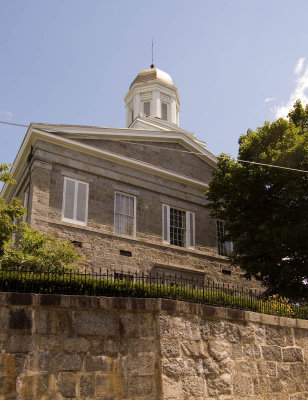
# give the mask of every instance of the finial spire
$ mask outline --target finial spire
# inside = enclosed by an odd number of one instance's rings
[[[154,68],[154,45],[153,36],[152,38],[152,61],[151,68]]]

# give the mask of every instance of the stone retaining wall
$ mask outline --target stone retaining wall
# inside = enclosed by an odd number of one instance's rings
[[[39,295],[8,293],[0,293],[0,400],[52,400],[56,399],[113,400],[158,400],[308,400],[308,321],[288,319],[242,311],[168,300],[51,295]]]

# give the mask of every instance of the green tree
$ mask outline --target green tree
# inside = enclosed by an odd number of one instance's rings
[[[80,255],[76,251],[74,245],[68,241],[61,240],[52,235],[38,232],[25,223],[21,223],[19,229],[21,233],[17,246],[12,246],[12,239],[8,240],[4,246],[4,253],[1,259],[1,266],[5,268],[41,272],[48,270],[56,272],[59,272],[70,269],[75,270],[82,259]]]
[[[63,269],[75,269],[83,259],[77,252],[74,246],[70,242],[60,240],[52,235],[37,232],[26,223],[20,223],[20,219],[25,215],[26,211],[19,199],[13,199],[10,203],[6,203],[4,199],[0,197],[0,265],[3,267],[8,267],[12,269],[25,269],[39,272],[47,270],[59,271]],[[10,167],[6,164],[0,164],[0,182],[14,184],[15,180],[10,172]],[[18,233],[18,239],[15,244],[11,235],[15,233]]]
[[[208,205],[213,217],[225,220],[228,233],[223,239],[234,241],[234,250],[230,257],[231,262],[241,267],[246,278],[254,277],[262,281],[267,288],[268,293],[278,293],[285,296],[308,297],[308,267],[307,263],[308,201],[308,177],[307,173],[237,162],[226,155],[222,154],[207,193]],[[290,120],[280,119],[272,123],[267,122],[255,131],[250,130],[239,138],[239,159],[308,171],[308,107],[303,108],[301,102],[297,101],[288,116]]]
[[[8,205],[3,198],[0,198],[0,257],[3,256],[5,243],[9,241],[13,233],[18,232],[19,228],[18,224],[14,224],[14,220],[22,218],[26,214],[26,210],[19,199],[13,199]],[[15,182],[11,173],[10,172],[10,167],[6,164],[0,164],[0,182],[14,184]]]

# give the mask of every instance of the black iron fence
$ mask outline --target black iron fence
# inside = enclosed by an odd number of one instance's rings
[[[61,294],[78,295],[124,297],[155,298],[162,298],[193,302],[218,306],[223,306],[281,316],[308,319],[308,302],[301,299],[296,300],[283,298],[277,295],[265,296],[262,292],[255,290],[249,290],[236,286],[215,283],[211,281],[204,282],[194,278],[184,278],[178,275],[168,275],[161,273],[148,274],[112,271],[101,271],[96,272],[80,271],[44,271],[40,272],[0,269],[0,291],[7,292],[13,292],[49,294]]]

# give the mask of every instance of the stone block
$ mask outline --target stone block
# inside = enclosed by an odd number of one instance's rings
[[[108,357],[104,356],[92,356],[88,354],[85,358],[84,363],[84,367],[86,372],[91,372],[95,371],[108,372],[112,369],[112,361],[113,360]]]
[[[77,311],[73,316],[73,329],[77,335],[87,335],[110,336],[115,336],[118,332],[118,319],[116,314],[111,312],[83,311]]]
[[[184,362],[182,358],[171,358],[167,359],[165,358],[161,360],[162,366],[162,370],[165,375],[170,377],[175,376],[180,376],[183,374],[184,366]]]
[[[95,375],[82,375],[80,378],[80,395],[85,398],[94,397],[95,393]]]
[[[203,378],[204,377],[196,376],[186,376],[181,379],[181,385],[184,396],[188,395],[193,397],[194,398],[199,397],[203,397],[205,393],[205,382]]]
[[[264,359],[266,360],[275,361],[282,361],[282,355],[281,348],[278,346],[261,346],[262,350],[262,354]]]
[[[181,392],[182,392],[179,381],[173,378],[162,375],[162,381],[161,385],[162,395],[163,400],[176,400],[181,398]]]
[[[14,309],[9,311],[9,329],[16,330],[31,330],[32,326],[32,318],[31,313],[29,310],[21,309]]]
[[[283,361],[286,362],[303,362],[303,353],[301,348],[297,347],[287,347],[282,349]]]
[[[48,311],[44,309],[40,308],[42,309],[35,309],[34,312],[34,329],[36,333],[39,333],[44,334],[48,332],[47,327],[47,321]]]
[[[71,372],[60,372],[57,379],[57,383],[58,389],[61,394],[64,398],[72,398],[76,397],[76,374]]]
[[[82,361],[81,357],[77,354],[76,353],[72,354],[60,353],[55,356],[56,366],[57,364],[57,369],[61,371],[76,371],[81,370],[82,366]]]
[[[244,345],[243,347],[243,351],[244,355],[251,359],[259,359],[261,356],[261,352],[259,346],[255,345]]]
[[[154,376],[150,375],[146,376],[132,376],[129,378],[128,385],[128,394],[132,396],[132,398],[150,395],[151,394],[153,394],[154,390]]]
[[[270,378],[269,385],[269,390],[274,393],[277,392],[281,392],[283,389],[283,384],[281,379],[277,378]],[[290,388],[288,390],[290,393]]]
[[[14,335],[16,336],[12,336],[10,340],[9,347],[10,352],[15,353],[27,353],[35,350],[36,344],[36,339],[34,336],[26,335],[25,336],[19,335]]]
[[[242,361],[237,361],[237,370],[239,373],[248,374],[252,374],[256,375],[257,372],[256,363],[251,361],[252,360],[240,360]]]
[[[89,350],[90,346],[90,342],[87,338],[83,337],[66,337],[64,340],[63,344],[63,348],[65,351],[72,352],[85,353]]]
[[[230,375],[220,375],[222,376],[216,378],[208,377],[206,380],[208,390],[208,394],[211,396],[226,395],[231,394],[232,390],[231,379]]]
[[[14,356],[11,354],[4,353],[0,353],[0,374],[11,375],[15,374],[15,367]]]
[[[0,376],[0,395],[6,395],[10,394],[15,391],[15,377],[13,376]]]
[[[267,326],[265,327],[266,337],[266,344],[269,345],[275,345],[284,347],[287,346],[292,346],[294,345],[294,341],[292,332],[291,328],[279,326]]]
[[[259,375],[270,377],[276,377],[277,375],[277,363],[273,361],[262,361],[264,360],[257,362],[257,370]]]
[[[215,360],[220,361],[221,361],[230,357],[232,353],[231,350],[231,345],[229,342],[217,340],[212,340],[208,342],[208,349],[209,353]]]
[[[123,398],[123,389],[121,379],[119,376],[113,375],[97,374],[95,377],[95,399],[106,399],[110,400],[119,398],[119,399]]]
[[[120,318],[120,327],[119,332],[122,337],[125,336],[142,338],[143,337],[154,337],[155,332],[154,327],[154,319],[152,313],[148,313],[122,312]]]
[[[33,297],[34,295],[30,293],[11,293],[9,296],[9,303],[13,305],[32,305],[33,303]]]
[[[171,358],[178,357],[179,357],[181,353],[180,352],[180,345],[178,341],[177,340],[167,339],[162,339],[160,342],[160,352],[162,357],[167,357],[165,358],[173,357]]]
[[[126,371],[131,375],[136,375],[140,376],[145,375],[149,375],[154,373],[155,362],[155,358],[152,357],[154,356],[148,355],[142,355],[138,356],[134,354],[131,354],[126,357],[122,358],[121,366],[122,370]]]
[[[205,354],[203,346],[201,341],[184,341],[181,343],[181,347],[184,355],[190,357],[204,357]]]
[[[251,395],[253,392],[252,380],[250,376],[244,375],[234,375],[233,378],[233,394],[238,396]]]
[[[203,360],[199,358],[195,359],[191,358],[188,358],[184,359],[184,367],[183,374],[186,375],[198,375],[198,376],[202,375],[204,371],[203,366]]]
[[[49,310],[47,322],[48,320],[48,333],[51,334],[68,334],[71,330],[71,319],[68,310],[64,309],[65,310],[57,311],[50,311]]]
[[[199,321],[197,318],[189,317],[185,317],[179,318],[181,317],[165,316],[158,316],[158,328],[159,336],[163,338],[169,338],[174,339],[179,338],[189,340],[200,340],[200,336]]]
[[[26,375],[19,378],[16,383],[16,390],[18,395],[17,398],[26,399],[38,399],[44,396],[48,395],[48,380],[46,375],[40,373],[33,375]]]
[[[263,377],[254,377],[252,378],[253,384],[253,394],[256,395],[260,395],[268,391],[267,379],[266,379]]]
[[[56,371],[57,368],[55,360],[52,353],[44,351],[43,352],[39,351],[35,351],[37,352],[31,352],[28,354],[28,358],[27,369],[33,371],[48,372],[52,372]]]
[[[203,361],[203,372],[206,377],[217,377],[220,373],[220,363],[219,363],[211,358],[208,358]]]

